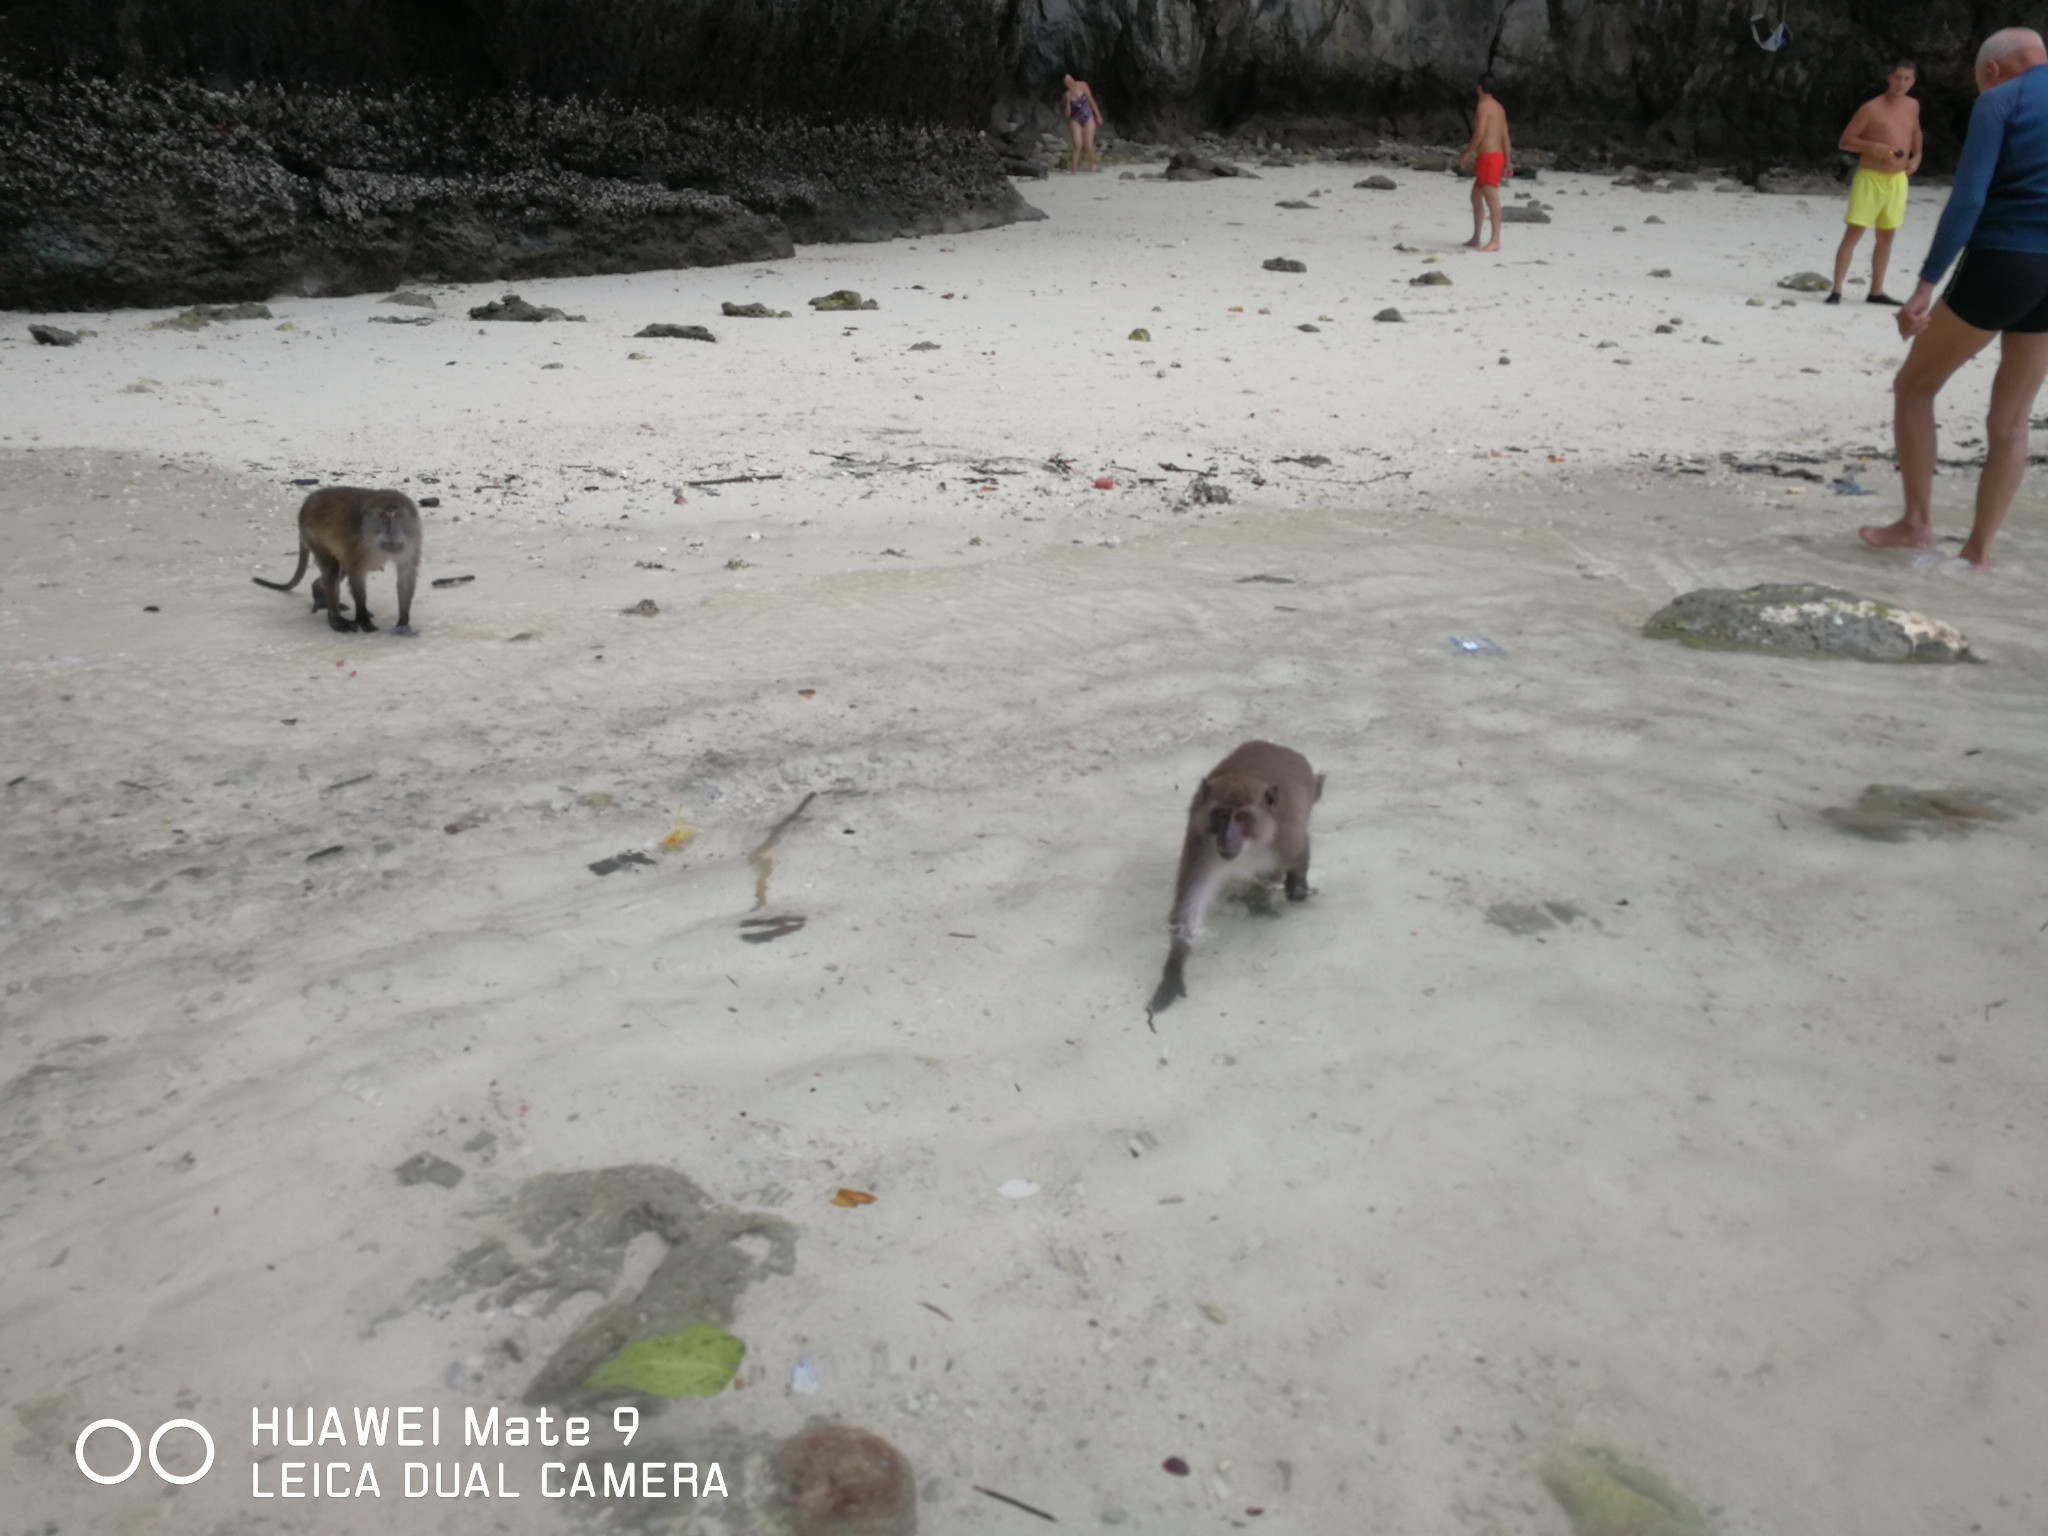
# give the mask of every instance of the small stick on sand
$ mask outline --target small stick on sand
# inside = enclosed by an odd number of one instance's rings
[[[782,833],[800,817],[817,796],[816,791],[807,794],[795,809],[778,822],[759,846],[748,855],[748,862],[754,866],[757,872],[755,912],[766,906],[768,881],[773,866],[768,854]]]
[[[980,1485],[970,1485],[973,1490],[1054,1523],[1058,1523],[1055,1516],[1015,1498]]]

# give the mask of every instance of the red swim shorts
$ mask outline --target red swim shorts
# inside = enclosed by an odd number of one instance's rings
[[[1475,171],[1477,184],[1483,187],[1499,187],[1501,183],[1506,164],[1505,153],[1482,153],[1477,157]]]

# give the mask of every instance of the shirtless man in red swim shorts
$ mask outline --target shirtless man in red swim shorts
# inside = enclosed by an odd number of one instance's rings
[[[1476,158],[1476,174],[1471,196],[1474,219],[1474,236],[1465,244],[1488,253],[1500,251],[1501,209],[1499,186],[1511,173],[1511,143],[1504,109],[1493,93],[1497,81],[1491,73],[1482,74],[1477,84],[1478,100],[1472,137],[1459,161],[1461,171]],[[1489,242],[1481,244],[1485,218],[1490,212],[1493,236]]]

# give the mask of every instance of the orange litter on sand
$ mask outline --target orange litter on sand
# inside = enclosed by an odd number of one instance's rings
[[[847,1208],[852,1208],[876,1202],[877,1197],[865,1192],[848,1188],[840,1188],[831,1200],[834,1205]]]
[[[1107,490],[1114,489],[1115,485],[1114,478],[1107,476],[1095,478],[1094,488],[1101,490]]]

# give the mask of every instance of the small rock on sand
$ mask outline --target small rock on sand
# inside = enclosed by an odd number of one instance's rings
[[[1671,269],[1665,268],[1658,268],[1649,270],[1648,276],[1659,278],[1669,278],[1672,274]]]
[[[1452,285],[1452,280],[1448,274],[1439,270],[1425,273],[1409,280],[1411,286],[1447,286]]]
[[[1320,327],[1312,323],[1302,323],[1297,326],[1298,331],[1310,333],[1320,333]]]
[[[1258,179],[1253,174],[1231,163],[1217,160],[1195,152],[1177,152],[1170,157],[1163,178],[1170,181],[1193,181],[1224,177]]]
[[[1376,174],[1354,184],[1356,189],[1377,190],[1395,190],[1397,185],[1390,177],[1380,174]]]
[[[445,1160],[423,1151],[396,1167],[395,1173],[400,1183],[408,1186],[429,1182],[451,1190],[464,1178],[464,1170]]]
[[[1815,292],[1824,293],[1832,290],[1832,281],[1822,274],[1812,271],[1803,271],[1779,280],[1777,287],[1798,292]]]
[[[1397,307],[1387,307],[1377,312],[1373,317],[1376,322],[1399,323],[1404,322],[1404,317]]]
[[[908,350],[915,352],[926,352],[940,350],[940,344],[926,340],[911,344]]]
[[[411,290],[401,290],[388,295],[377,302],[388,304],[392,304],[431,309],[437,308],[435,301],[431,296]]]
[[[1142,328],[1135,328],[1129,334],[1128,340],[1135,342],[1148,342],[1152,339],[1149,330]]]
[[[872,299],[865,299],[855,290],[837,290],[829,294],[811,299],[808,304],[819,312],[834,311],[874,310],[879,308],[878,302]]]
[[[1262,263],[1264,270],[1293,273],[1305,273],[1307,268],[1305,263],[1291,258],[1276,257]]]
[[[479,321],[538,322],[582,322],[586,317],[579,315],[570,315],[553,306],[534,306],[515,293],[509,293],[499,300],[472,308],[467,312],[470,319]]]
[[[269,319],[274,318],[267,306],[259,303],[244,302],[232,305],[199,305],[188,309],[176,316],[149,324],[148,329],[196,330],[212,323],[248,319]]]
[[[786,1509],[794,1536],[913,1536],[916,1526],[916,1485],[910,1464],[889,1442],[865,1430],[845,1425],[815,1424],[786,1439],[775,1451],[772,1463],[776,1494]]]
[[[1790,195],[1833,195],[1841,190],[1842,183],[1830,176],[1812,172],[1801,172],[1781,168],[1767,171],[1757,177],[1756,190],[1767,194]]]
[[[741,304],[726,302],[721,305],[721,311],[724,316],[742,318],[791,318],[790,312],[775,310],[766,305],[756,302]]]
[[[1295,210],[1313,210],[1316,205],[1308,201],[1295,199],[1296,200],[1283,200],[1276,203],[1279,208]]]
[[[37,344],[48,346],[75,346],[80,338],[79,333],[57,327],[38,324],[32,324],[29,328],[30,333]]]
[[[1526,204],[1518,204],[1505,207],[1502,211],[1502,222],[1521,224],[1548,224],[1552,222],[1548,214],[1539,208]]]
[[[633,335],[637,338],[653,338],[688,339],[716,343],[716,336],[702,325],[688,324],[651,323]]]
[[[1699,589],[1682,595],[1646,621],[1644,632],[1648,637],[1673,639],[1696,647],[1791,654],[1845,656],[1876,662],[1957,662],[1977,660],[1963,635],[1953,627],[1922,614],[1890,606],[1841,589],[1807,583],[1771,583],[1743,589]]]

